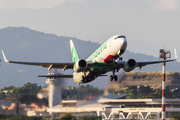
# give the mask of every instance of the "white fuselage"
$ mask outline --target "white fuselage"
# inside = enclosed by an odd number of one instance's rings
[[[100,62],[102,63],[106,61],[104,61],[109,55],[113,56],[116,56],[120,54],[118,53],[122,50],[125,51],[127,47],[127,42],[126,38],[122,37],[124,38],[116,38],[119,36],[117,35],[115,36],[114,36],[110,38],[104,43],[92,54],[90,55],[92,56],[88,57],[87,61],[93,61]]]
[[[119,57],[124,53],[127,47],[127,41],[125,36],[120,35],[116,35],[110,38],[104,43],[92,54],[88,57],[86,61],[90,61],[97,62],[97,64],[105,63],[109,65],[108,67],[109,69],[104,69],[102,65],[102,68],[98,68],[100,67],[99,65],[97,70],[96,68],[95,70],[96,66],[92,67],[91,71],[83,72],[74,72],[73,75],[73,80],[77,83],[84,83],[89,82],[93,80],[97,77],[99,73],[105,73],[109,71],[111,64]],[[88,81],[82,81],[82,77],[85,75],[88,76]]]

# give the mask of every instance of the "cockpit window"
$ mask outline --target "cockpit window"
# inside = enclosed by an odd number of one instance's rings
[[[126,37],[122,35],[123,36],[119,36],[114,39],[121,38],[126,38]]]

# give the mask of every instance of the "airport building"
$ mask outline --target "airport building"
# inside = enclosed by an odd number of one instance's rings
[[[62,116],[66,113],[72,113],[75,117],[79,118],[85,116],[96,116],[103,120],[120,120],[118,119],[127,120],[131,119],[148,120],[159,120],[161,119],[162,105],[162,99],[123,99],[129,94],[119,95],[114,95],[110,94],[110,95],[99,96],[91,99],[92,100],[62,100],[60,104],[53,105],[48,107],[47,110],[48,114],[49,113],[51,117],[56,118],[58,118]],[[179,115],[180,117],[180,99],[166,99],[166,120],[171,120],[175,115]],[[54,82],[57,80],[53,78],[54,79],[47,79],[47,81]]]
[[[131,119],[148,120],[146,119],[153,120],[160,120],[161,118],[161,109],[162,111],[161,104],[162,100],[160,99],[106,99],[101,98],[98,100],[85,100],[87,101],[81,100],[62,100],[61,104],[47,109],[47,113],[48,111],[52,116],[53,117],[60,117],[64,115],[64,114],[68,112],[73,113],[74,116],[79,117],[87,115],[88,116],[96,116],[102,119],[103,120],[117,120],[121,119],[126,120]],[[180,117],[180,99],[166,99],[166,120],[170,120],[174,117],[172,116],[179,115]]]

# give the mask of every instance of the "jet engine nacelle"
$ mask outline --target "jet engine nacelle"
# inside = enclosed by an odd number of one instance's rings
[[[123,68],[125,72],[129,72],[133,70],[133,68],[134,70],[137,64],[135,60],[134,59],[130,59],[126,61]]]
[[[74,68],[73,68],[75,72],[80,72],[86,70],[87,66],[87,64],[86,60],[81,59],[79,60],[74,64]]]

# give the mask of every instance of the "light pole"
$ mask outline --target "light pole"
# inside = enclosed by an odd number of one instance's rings
[[[165,106],[166,102],[165,99],[166,101],[165,92],[166,87],[165,80],[165,62],[163,62],[162,73],[162,118],[161,116],[162,120],[165,120],[165,115],[166,117],[165,110]],[[171,58],[171,54],[169,50],[161,49],[160,48],[159,57],[162,58],[164,60],[166,60],[166,58]]]

